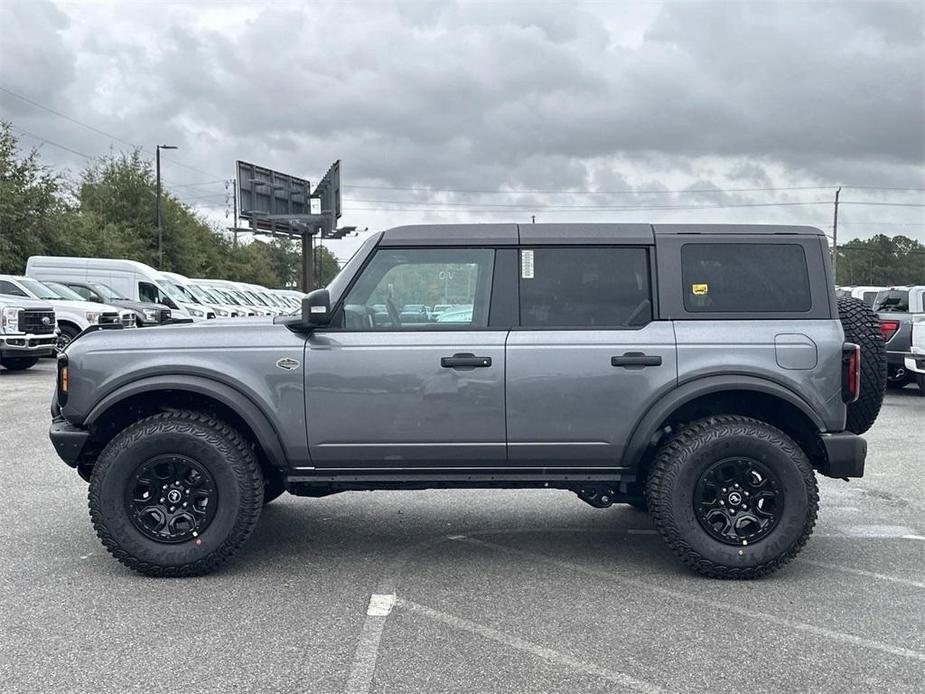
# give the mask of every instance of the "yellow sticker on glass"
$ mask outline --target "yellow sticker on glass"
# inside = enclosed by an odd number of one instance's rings
[[[701,283],[697,284],[691,284],[693,295],[703,295],[708,294],[709,288],[707,283]]]

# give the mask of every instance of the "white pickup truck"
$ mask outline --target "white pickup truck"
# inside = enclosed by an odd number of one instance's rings
[[[905,366],[908,373],[915,374],[915,379],[918,386],[920,395],[925,396],[925,317],[915,319],[912,325],[912,330],[911,351],[905,358]]]
[[[41,357],[50,356],[54,353],[55,345],[57,340],[54,309],[49,303],[25,298],[0,294],[0,366],[11,371],[19,371],[27,369],[35,365]]]

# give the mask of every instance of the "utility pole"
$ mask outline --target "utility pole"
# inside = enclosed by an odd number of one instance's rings
[[[161,210],[161,183],[160,152],[162,149],[169,150],[174,150],[179,148],[175,146],[165,145],[156,145],[156,223],[158,235],[158,269],[163,269],[162,225]]]
[[[833,235],[832,234],[833,248],[832,258],[833,280],[837,285],[837,256],[838,252],[837,239],[838,209],[841,187],[838,187],[835,193],[834,206]]]
[[[232,179],[233,216],[232,226],[233,232],[233,247],[237,248],[237,239],[238,229],[237,225],[238,215],[237,202],[236,179]]]

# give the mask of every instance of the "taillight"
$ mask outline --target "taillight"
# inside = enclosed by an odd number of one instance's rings
[[[852,403],[858,400],[860,390],[861,360],[860,345],[849,343],[843,344],[842,361],[842,398],[845,403]]]
[[[895,333],[899,328],[900,324],[898,320],[884,319],[880,319],[880,327],[881,333],[885,342],[890,340]]]

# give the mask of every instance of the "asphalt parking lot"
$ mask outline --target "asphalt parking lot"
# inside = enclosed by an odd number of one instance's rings
[[[643,514],[623,505],[597,511],[564,491],[500,491],[352,492],[319,499],[281,498],[266,507],[256,533],[236,559],[217,573],[200,579],[158,580],[135,575],[107,556],[91,529],[86,507],[86,485],[56,457],[46,434],[54,364],[49,360],[29,371],[0,376],[0,692],[259,691],[304,692],[729,692],[768,691],[909,692],[925,690],[925,401],[913,388],[890,394],[870,435],[867,477],[849,483],[821,478],[821,510],[815,533],[798,560],[768,579],[739,583],[708,580],[689,573],[675,560]]]

